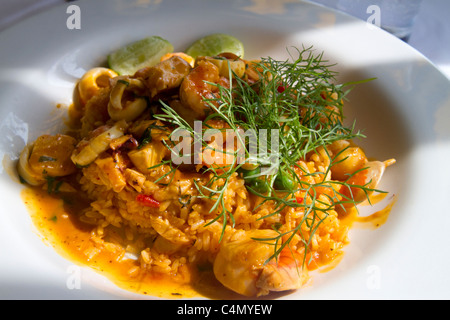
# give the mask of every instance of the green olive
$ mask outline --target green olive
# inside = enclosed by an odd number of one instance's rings
[[[258,193],[263,194],[269,192],[270,188],[269,183],[266,176],[261,175],[261,169],[259,166],[254,169],[250,170],[247,170],[240,168],[239,171],[244,179],[245,181],[246,186]]]
[[[283,191],[290,191],[294,190],[297,186],[297,183],[292,176],[288,173],[280,169],[274,182],[274,187],[276,190]]]
[[[270,189],[269,184],[267,180],[262,178],[256,178],[256,179],[252,181],[249,185],[250,188],[259,193],[262,194],[268,193]]]
[[[239,169],[239,171],[246,182],[250,182],[258,178],[254,176],[261,174],[261,170],[260,167],[256,167],[256,168],[251,170]]]

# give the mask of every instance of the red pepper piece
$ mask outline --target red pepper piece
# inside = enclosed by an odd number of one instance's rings
[[[138,194],[140,195],[137,195],[136,199],[141,205],[150,207],[157,208],[160,206],[160,202],[154,199],[152,196],[143,194]]]
[[[277,87],[277,91],[280,93],[284,92],[286,88],[285,87],[285,86],[280,85]]]

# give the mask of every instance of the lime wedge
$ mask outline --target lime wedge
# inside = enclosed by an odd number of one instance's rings
[[[145,67],[156,65],[160,60],[162,56],[173,51],[173,45],[168,41],[158,36],[151,36],[146,38],[142,39],[120,48],[108,56],[108,61],[109,67],[121,75],[132,75],[138,70]]]
[[[227,34],[217,33],[215,34],[211,34],[199,39],[192,44],[186,51],[186,53],[194,58],[201,56],[214,56],[224,52],[228,52],[233,53],[239,57],[243,58],[244,54],[244,47],[241,41],[234,37]]]

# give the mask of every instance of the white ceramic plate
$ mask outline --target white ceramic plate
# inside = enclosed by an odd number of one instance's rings
[[[159,35],[171,41],[179,51],[201,36],[216,32],[229,33],[241,39],[245,45],[247,58],[257,58],[268,55],[280,59],[286,58],[286,46],[313,47],[333,63],[337,63],[338,81],[358,80],[376,77],[376,81],[358,86],[352,93],[347,108],[348,119],[356,118],[358,126],[368,137],[363,144],[369,156],[381,159],[396,158],[398,163],[388,170],[381,187],[399,197],[386,224],[376,230],[354,230],[344,260],[330,272],[317,275],[313,286],[282,298],[293,299],[386,299],[450,298],[450,275],[449,271],[450,217],[448,202],[450,191],[450,170],[447,161],[450,157],[450,85],[448,80],[425,58],[406,44],[390,35],[363,22],[318,6],[293,0],[174,1],[166,0],[131,1],[117,0],[67,2],[28,19],[0,34],[0,153],[3,163],[0,175],[0,248],[0,298],[38,299],[121,298],[134,296],[118,289],[102,277],[83,269],[81,287],[73,290],[68,285],[72,264],[57,255],[52,248],[44,244],[36,233],[20,196],[21,186],[12,180],[11,164],[28,141],[45,132],[57,132],[66,110],[55,111],[55,103],[70,103],[72,90],[76,80],[85,70],[102,63],[109,52],[125,44],[149,35]],[[71,14],[67,7],[74,4],[81,9],[81,29],[68,29],[66,23]]]

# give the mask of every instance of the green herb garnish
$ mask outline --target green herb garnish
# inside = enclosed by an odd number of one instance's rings
[[[302,222],[293,229],[282,233],[278,224],[272,227],[279,235],[274,239],[257,239],[263,241],[275,240],[274,253],[269,259],[276,258],[284,247],[288,246],[295,234],[299,234],[307,251],[314,232],[327,216],[330,209],[350,203],[357,204],[352,196],[348,197],[340,193],[341,189],[359,188],[369,192],[367,185],[359,186],[340,181],[327,181],[326,176],[331,167],[336,161],[330,157],[330,166],[323,172],[308,173],[303,171],[303,177],[310,175],[324,178],[317,183],[307,183],[296,174],[295,169],[300,169],[298,161],[306,158],[308,154],[339,140],[348,140],[366,137],[360,132],[355,130],[355,121],[349,126],[344,125],[343,102],[353,85],[371,80],[335,85],[337,73],[331,70],[332,65],[323,59],[323,54],[315,54],[312,48],[293,49],[295,56],[288,50],[291,59],[280,61],[270,58],[263,58],[255,65],[261,79],[252,84],[234,75],[234,86],[226,87],[211,82],[218,90],[214,98],[206,100],[210,108],[210,113],[204,121],[213,120],[223,120],[235,133],[243,148],[235,151],[234,163],[218,167],[211,166],[206,171],[213,173],[211,179],[205,184],[195,183],[201,198],[212,200],[211,213],[217,210],[217,215],[210,223],[221,220],[223,225],[222,236],[228,223],[234,226],[234,216],[226,209],[223,196],[231,178],[237,171],[245,180],[248,191],[262,198],[262,204],[268,201],[273,202],[275,209],[269,216],[279,214],[287,207],[302,207],[304,211]],[[195,142],[197,134],[187,122],[165,103],[161,102],[163,114],[155,115],[155,118],[170,123],[179,129],[188,131]],[[267,146],[267,152],[255,154],[251,152],[251,147],[239,132],[262,131],[267,134],[261,137],[257,135],[257,145],[263,144]],[[237,160],[241,154],[257,168],[256,172],[246,172]],[[311,202],[296,201],[295,194],[300,190],[311,197]],[[328,201],[321,201],[315,188],[319,187],[328,189],[326,196]],[[301,225],[310,227],[310,236],[305,236],[302,232]],[[201,140],[202,146],[208,148],[207,142]],[[336,190],[336,184],[344,187]],[[280,244],[282,238],[286,240]]]
[[[158,129],[163,131],[167,131],[168,130],[167,127],[154,124],[152,124],[148,126],[144,131],[139,142],[138,149],[140,149],[152,141],[152,129]]]
[[[48,194],[55,194],[59,193],[59,189],[63,183],[65,181],[61,180],[60,180],[55,177],[50,176],[46,175],[45,178],[47,182],[47,190]]]
[[[38,162],[52,162],[57,161],[57,159],[49,156],[40,156],[38,160]]]

